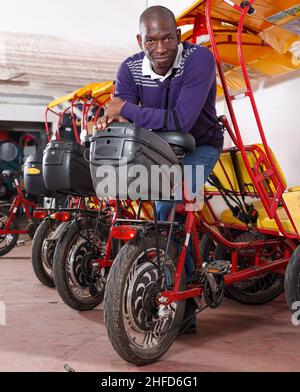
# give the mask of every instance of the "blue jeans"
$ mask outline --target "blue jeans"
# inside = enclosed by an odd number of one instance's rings
[[[186,155],[183,160],[184,165],[191,165],[195,167],[197,165],[204,165],[204,183],[206,182],[214,167],[219,157],[221,150],[208,145],[199,145],[193,152]],[[157,212],[158,216],[158,220],[167,221],[168,219],[171,208],[174,206],[174,202],[170,201],[157,201],[156,204]],[[191,277],[194,265],[192,253],[192,247],[190,242],[185,262],[185,269],[188,282]],[[196,179],[193,174],[192,180],[193,188],[195,188],[196,184]],[[183,224],[184,217],[180,216],[178,220],[180,220]]]

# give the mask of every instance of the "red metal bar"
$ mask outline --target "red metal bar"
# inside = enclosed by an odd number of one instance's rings
[[[199,268],[202,266],[203,260],[201,256],[200,249],[200,244],[199,240],[198,233],[196,226],[195,220],[194,220],[191,233],[191,236],[193,248],[193,253],[194,263],[197,268]]]
[[[289,258],[285,258],[283,259],[277,260],[265,263],[259,266],[254,266],[243,270],[239,272],[232,273],[225,275],[224,279],[225,285],[231,285],[236,282],[246,280],[261,273],[263,273],[269,271],[273,271],[277,269],[280,269],[284,267],[288,264],[289,260]]]
[[[48,124],[48,113],[49,109],[48,106],[45,112],[45,129],[48,140],[49,143],[51,140],[50,132]]]
[[[237,141],[233,131],[230,125],[226,116],[224,115],[223,115],[219,117],[219,121],[223,124],[227,131],[231,139],[236,146],[237,146]]]
[[[244,42],[243,46],[249,46],[266,47],[270,47],[271,49],[271,46],[263,42],[259,43],[256,43]],[[217,45],[232,45],[237,44],[237,41],[229,40],[227,41],[218,41]],[[211,47],[211,45],[207,45],[207,47]],[[221,30],[218,30],[218,34],[220,31]]]
[[[29,231],[25,230],[7,229],[9,228],[5,229],[0,229],[0,235],[17,234],[27,234],[28,232]]]
[[[99,268],[101,269],[104,268],[108,268],[106,267],[110,268],[112,266],[113,262],[113,260],[108,260],[105,258],[101,259],[97,259],[93,261],[93,263],[97,263]]]
[[[80,140],[77,129],[76,121],[74,111],[74,98],[73,100],[72,98],[70,107],[71,111],[71,115],[73,127],[75,137],[76,141],[76,142],[80,144]]]
[[[236,250],[254,248],[260,248],[265,246],[266,245],[266,241],[264,240],[259,240],[251,242],[233,242],[229,241],[226,239],[220,234],[212,228],[205,222],[201,220],[200,224],[204,227],[204,231],[208,233],[213,240],[219,243],[221,243],[226,247],[230,249]],[[280,239],[268,240],[267,242],[269,246],[273,245],[277,245],[281,243],[281,239],[279,238]]]
[[[173,302],[181,300],[185,300],[185,299],[202,295],[202,289],[200,288],[192,288],[194,289],[190,289],[183,291],[174,290],[172,291],[165,291],[160,293],[160,298],[159,300],[161,304],[166,305],[167,305]]]
[[[177,262],[175,274],[175,280],[173,292],[178,292],[180,284],[185,261],[188,247],[191,235],[192,230],[195,223],[194,219],[195,219],[194,213],[192,212],[188,212],[186,216],[185,227],[186,238],[184,244],[181,249]]]

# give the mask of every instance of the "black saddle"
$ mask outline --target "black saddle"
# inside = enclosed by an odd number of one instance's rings
[[[166,141],[171,146],[175,153],[175,154],[179,156],[194,151],[196,147],[195,140],[193,136],[190,133],[181,131],[152,131]]]

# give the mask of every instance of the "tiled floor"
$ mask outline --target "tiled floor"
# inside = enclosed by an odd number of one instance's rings
[[[50,289],[41,285],[36,279],[32,270],[30,258],[30,244],[13,249],[6,257],[0,257],[0,300],[6,304],[6,325],[0,325],[0,371],[65,371],[64,367],[66,363],[77,371],[277,371],[300,371],[300,328],[292,325],[291,318],[283,295],[268,305],[248,307],[226,299],[217,310],[207,309],[198,317],[198,334],[181,336],[174,343],[171,348],[158,363],[141,368],[136,367],[126,363],[115,353],[108,339],[103,320],[103,310],[102,306],[92,311],[80,313],[67,307],[60,299],[55,289]]]

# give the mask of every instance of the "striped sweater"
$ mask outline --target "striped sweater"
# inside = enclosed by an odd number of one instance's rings
[[[142,70],[142,64],[145,53],[141,52],[130,57],[122,63],[117,73],[115,95],[126,101],[121,110],[121,115],[134,123],[147,129],[158,130],[180,130],[189,132],[195,137],[196,145],[205,144],[220,148],[223,144],[223,135],[217,119],[215,106],[216,92],[216,85],[215,62],[212,54],[207,48],[183,42],[183,51],[180,66],[172,71],[171,75],[162,82],[143,75]]]

